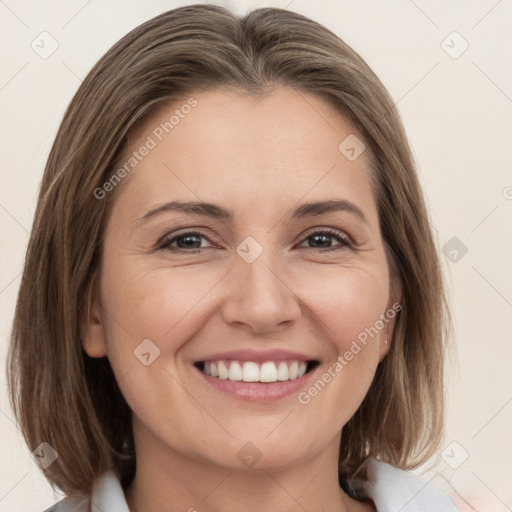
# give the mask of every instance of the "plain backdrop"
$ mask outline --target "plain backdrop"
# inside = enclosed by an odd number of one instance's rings
[[[398,105],[418,166],[448,280],[455,324],[456,356],[448,368],[446,441],[431,465],[414,471],[452,495],[462,510],[503,512],[512,508],[512,277],[512,56],[512,0],[446,1],[275,0],[263,2],[212,2],[242,13],[257,7],[274,6],[297,11],[327,26],[355,49],[376,72]],[[1,249],[0,280],[0,362],[3,366],[0,381],[0,511],[42,512],[61,497],[53,492],[20,435],[8,403],[4,369],[10,330],[25,253],[44,165],[66,106],[92,65],[119,39],[137,25],[162,12],[192,2],[156,1],[85,0],[33,2],[25,0],[0,0],[0,145],[1,177],[0,200]],[[41,38],[46,38],[44,48],[52,55],[41,55]]]

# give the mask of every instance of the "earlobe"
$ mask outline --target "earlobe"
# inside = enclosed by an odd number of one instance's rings
[[[395,328],[396,318],[396,312],[392,316],[387,313],[391,310],[395,311],[395,306],[388,306],[386,314],[386,318],[388,318],[388,322],[381,334],[379,342],[380,343],[379,350],[379,363],[383,360],[390,350],[394,332]],[[396,300],[394,303],[394,305],[398,303]]]
[[[380,340],[379,362],[381,362],[387,354],[390,348],[391,341],[391,336],[386,333],[383,333]]]
[[[391,292],[385,315],[388,320],[388,322],[380,337],[379,358],[380,363],[388,353],[391,347],[391,344],[395,328],[397,314],[402,308],[401,304],[402,298],[402,283],[397,279],[392,279],[390,288]]]
[[[89,357],[96,358],[106,357],[107,353],[105,338],[105,331],[102,319],[100,313],[100,309],[96,300],[93,300],[91,306],[86,308],[83,315],[80,332],[80,337],[83,349]]]

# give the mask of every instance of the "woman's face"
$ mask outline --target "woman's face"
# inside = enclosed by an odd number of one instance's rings
[[[172,453],[229,468],[279,468],[305,460],[337,444],[342,427],[356,411],[368,391],[377,366],[388,350],[385,338],[391,339],[393,303],[401,298],[391,296],[388,271],[376,205],[369,182],[369,161],[355,130],[324,100],[282,87],[260,101],[215,90],[189,96],[147,120],[130,142],[120,166],[127,163],[120,183],[102,188],[107,191],[120,187],[107,223],[101,262],[99,303],[93,308],[83,337],[85,350],[92,357],[108,356],[125,399],[132,410],[137,449],[159,454]]]

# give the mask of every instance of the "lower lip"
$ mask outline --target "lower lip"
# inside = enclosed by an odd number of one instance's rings
[[[218,390],[231,395],[239,399],[250,401],[259,402],[279,399],[290,395],[296,393],[304,387],[312,374],[317,370],[318,366],[299,378],[293,380],[272,382],[268,383],[236,381],[209,376],[204,373],[199,369],[195,368],[209,384]]]

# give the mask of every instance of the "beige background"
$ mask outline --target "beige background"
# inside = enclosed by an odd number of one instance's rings
[[[512,152],[512,0],[436,1],[275,0],[263,2],[217,2],[241,13],[259,6],[276,6],[300,12],[328,26],[363,56],[381,79],[397,103],[409,135],[441,248],[454,237],[468,249],[466,255],[450,244],[443,259],[451,289],[457,353],[447,371],[449,376],[446,440],[431,469],[416,471],[451,494],[463,510],[472,510],[463,500],[479,511],[503,512],[512,508],[512,277]],[[186,2],[97,0],[31,2],[26,0],[1,0],[0,5],[0,141],[1,169],[0,207],[1,243],[0,289],[0,362],[2,366],[0,385],[0,511],[42,512],[60,497],[53,494],[17,430],[7,400],[4,369],[10,327],[42,170],[64,110],[80,83],[95,62],[118,39],[141,22]],[[45,30],[59,44],[55,52],[44,60],[31,47],[32,41],[47,37],[45,48],[51,48],[49,36],[38,36]]]

